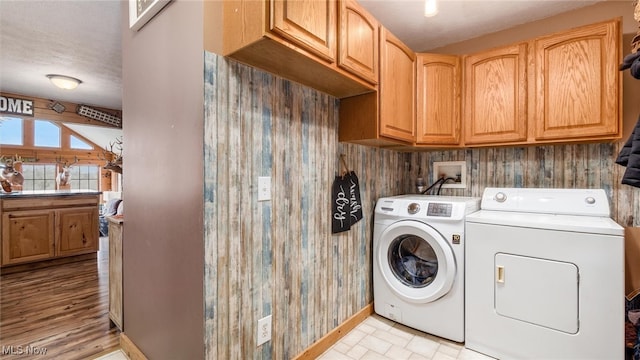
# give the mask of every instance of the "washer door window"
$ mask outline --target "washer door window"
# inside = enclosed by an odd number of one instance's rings
[[[434,301],[446,294],[452,287],[456,272],[455,259],[451,247],[440,233],[424,223],[409,220],[395,223],[390,226],[382,233],[376,253],[376,262],[386,282],[398,296],[410,302],[423,303]]]
[[[420,237],[413,235],[404,235],[398,237],[393,240],[388,250],[388,261],[393,275],[405,285],[414,288],[422,288],[432,283],[436,276],[438,271],[438,259],[431,245]]]

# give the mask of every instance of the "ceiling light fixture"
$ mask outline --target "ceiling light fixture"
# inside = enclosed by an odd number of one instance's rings
[[[430,17],[434,16],[438,13],[438,9],[437,0],[425,0],[424,9],[424,16],[426,17]]]
[[[82,83],[82,81],[76,78],[71,77],[63,75],[53,74],[49,74],[45,76],[57,87],[66,90],[71,90],[75,89],[78,85]]]

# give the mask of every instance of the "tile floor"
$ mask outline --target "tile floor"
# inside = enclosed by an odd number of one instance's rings
[[[402,359],[413,360],[489,360],[494,358],[464,348],[463,344],[450,341],[430,335],[396,323],[374,314],[366,319],[318,358],[320,360],[398,360]]]
[[[129,360],[129,359],[125,354],[124,352],[120,350],[116,350],[116,351],[109,353],[97,358],[96,358],[92,360]]]
[[[462,344],[450,341],[417,331],[373,314],[346,335],[337,343],[320,356],[317,360],[399,360],[403,359],[410,360],[492,360],[492,358],[465,348]],[[93,360],[128,360],[127,356],[120,349]]]

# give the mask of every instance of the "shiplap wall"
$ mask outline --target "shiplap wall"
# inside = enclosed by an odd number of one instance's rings
[[[437,161],[466,161],[467,189],[442,189],[441,195],[472,196],[481,196],[485,187],[529,187],[552,188],[604,188],[609,198],[612,218],[623,226],[640,226],[640,191],[632,187],[620,184],[625,168],[614,163],[625,139],[617,143],[603,143],[545,146],[488,148],[470,149],[451,151],[437,151],[407,154],[406,160],[409,164],[409,174],[406,178],[405,192],[415,192],[415,180],[419,173],[432,180],[432,162]]]
[[[372,301],[371,266],[372,216],[376,198],[403,193],[406,182],[401,174],[406,165],[406,154],[355,145],[341,144],[337,141],[339,100],[324,94],[207,52],[205,58],[205,306],[205,343],[207,359],[287,359],[296,355]],[[341,171],[339,154],[345,154],[346,161],[359,177],[365,218],[347,232],[337,235],[330,234],[331,184],[337,171]],[[272,341],[256,348],[257,319],[273,314]],[[259,176],[272,176],[272,201],[257,202],[257,181]]]

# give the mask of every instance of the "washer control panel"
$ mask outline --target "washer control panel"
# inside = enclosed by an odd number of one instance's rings
[[[420,205],[417,203],[410,203],[408,206],[407,210],[409,214],[415,214],[419,212],[420,210]]]
[[[453,204],[449,203],[444,203],[430,202],[428,205],[427,212],[427,216],[450,217],[452,216],[452,212]]]
[[[417,219],[447,222],[452,222],[464,220],[465,215],[479,210],[480,204],[480,198],[466,197],[436,196],[416,195],[401,195],[389,197],[381,198],[377,200],[375,211],[377,221],[384,218],[411,219]]]

